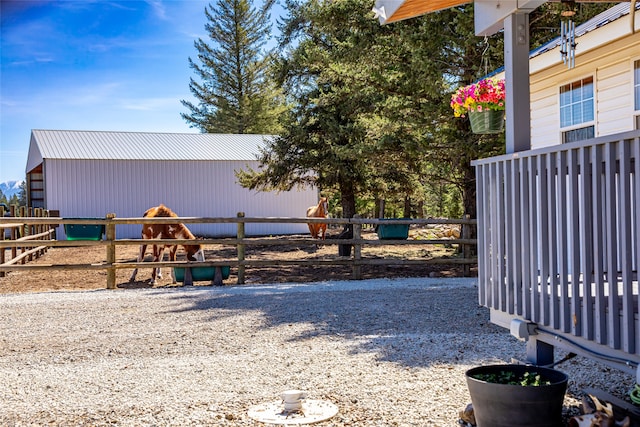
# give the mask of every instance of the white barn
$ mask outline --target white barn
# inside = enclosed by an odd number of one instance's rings
[[[235,217],[238,212],[244,212],[246,217],[304,217],[308,206],[317,204],[318,196],[317,188],[308,188],[286,192],[258,192],[243,188],[237,182],[235,171],[249,167],[259,169],[256,156],[268,135],[191,134],[49,130],[32,130],[26,169],[29,206],[59,211],[62,218],[104,218],[107,213],[114,213],[120,218],[139,217],[150,207],[163,203],[182,217]],[[306,224],[281,224],[260,223],[246,225],[246,235],[292,234],[309,232]],[[214,237],[236,235],[236,224],[193,224],[188,227],[198,236]],[[140,234],[140,225],[122,225],[116,230],[118,238],[137,238]]]

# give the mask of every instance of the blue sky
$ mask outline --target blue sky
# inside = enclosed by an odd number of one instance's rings
[[[31,129],[98,130],[177,132],[196,132],[179,115],[186,110],[179,101],[192,98],[188,86],[190,78],[195,76],[187,61],[198,56],[193,42],[199,37],[207,41],[204,10],[209,1],[193,0],[173,0],[155,1],[129,0],[113,1],[101,0],[9,1],[1,0],[0,133],[0,182],[24,178]]]

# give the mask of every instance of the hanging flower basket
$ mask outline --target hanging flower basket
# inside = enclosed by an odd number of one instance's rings
[[[502,110],[486,110],[482,111],[471,111],[468,113],[471,126],[472,132],[476,134],[490,134],[501,133],[504,128],[504,122],[505,112]]]
[[[470,85],[459,88],[452,96],[450,105],[454,111],[454,117],[464,117],[468,114],[470,119],[473,132],[481,134],[498,133],[502,131],[504,127],[505,93],[504,79],[498,79],[486,78]]]

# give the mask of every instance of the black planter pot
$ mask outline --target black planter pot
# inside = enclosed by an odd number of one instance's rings
[[[562,425],[562,408],[568,380],[567,375],[557,370],[539,367],[522,365],[490,365],[473,368],[466,372],[466,379],[471,398],[478,427],[557,427]],[[540,374],[542,378],[547,380],[551,383],[547,385],[528,386],[504,384],[488,382],[474,378],[477,374],[497,374],[502,372],[512,372],[521,376],[524,372],[534,372]]]

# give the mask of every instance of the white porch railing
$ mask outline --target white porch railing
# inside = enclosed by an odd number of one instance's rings
[[[640,259],[640,130],[571,144],[566,144],[475,161],[477,182],[479,297],[480,304],[490,308],[497,323],[508,327],[515,318],[530,323],[534,336],[552,346],[563,346],[629,371],[634,371],[640,360],[640,322],[638,314],[638,269]]]

